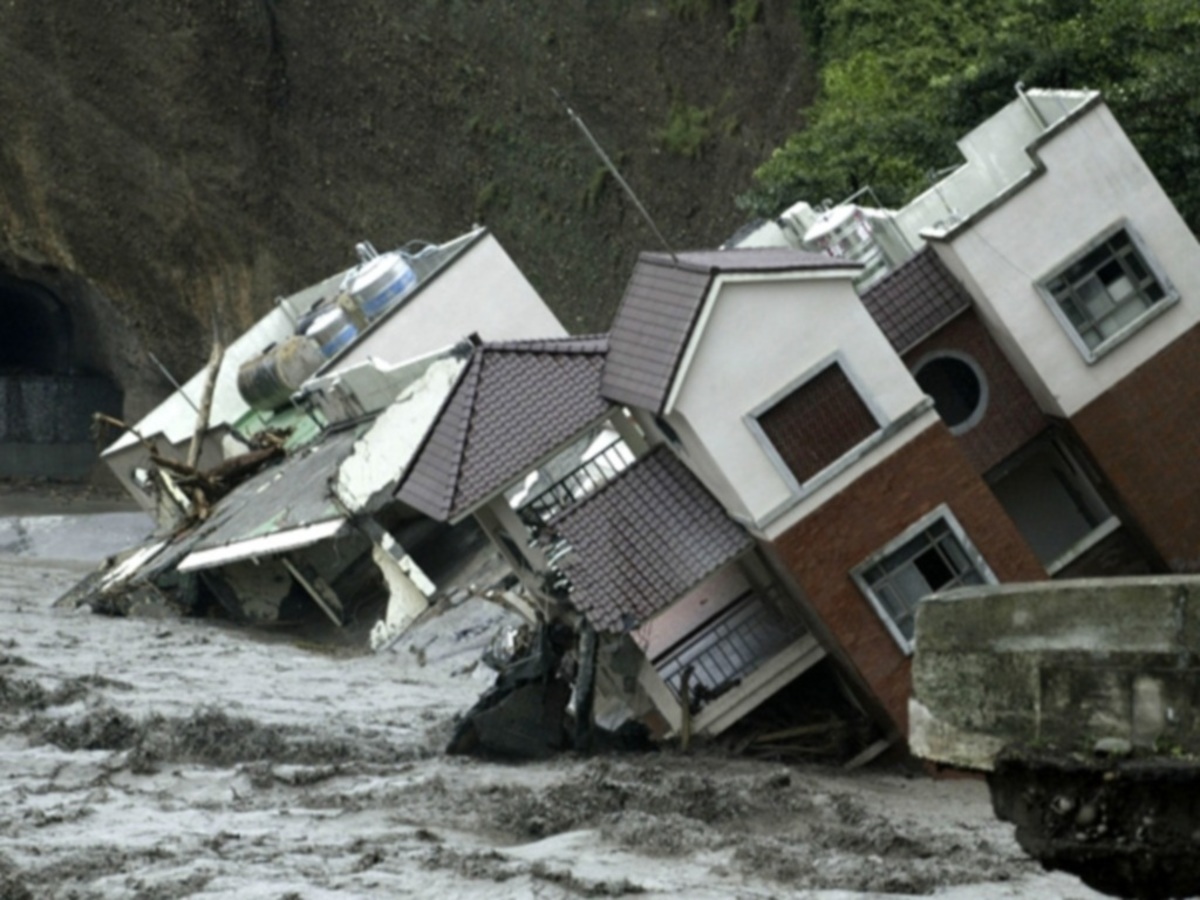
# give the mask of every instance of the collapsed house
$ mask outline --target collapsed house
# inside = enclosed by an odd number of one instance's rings
[[[527,619],[570,632],[516,688],[554,682],[556,711],[532,704],[530,716],[559,730],[569,694],[554,674],[572,654],[575,713],[608,728],[632,718],[657,735],[720,734],[824,663],[880,730],[863,759],[906,735],[914,612],[922,597],[954,586],[1102,574],[1195,570],[1200,563],[1200,481],[1197,435],[1200,247],[1096,92],[1028,91],[959,142],[967,162],[899,212],[845,206],[819,213],[804,205],[721,250],[641,254],[609,334],[569,338],[490,236],[477,232],[413,258],[414,283],[377,321],[357,324],[354,336],[321,325],[329,358],[255,409],[222,367],[205,445],[222,460],[254,435],[285,434],[283,459],[240,485],[202,523],[105,577],[208,590],[244,616],[276,616],[286,600],[307,597],[339,624],[365,571],[393,610],[382,614],[376,641],[385,644],[423,608],[431,588],[396,539],[406,521],[478,522],[521,583],[511,602]],[[104,457],[149,509],[178,492],[145,476],[191,437],[190,410],[177,394],[107,451]],[[286,300],[227,352],[244,367],[267,342],[290,340],[330,312],[329,301],[355,279],[353,270]],[[180,393],[201,391],[201,375]]]
[[[132,496],[158,519],[160,536],[73,594],[101,607],[167,604],[184,611],[215,602],[238,621],[270,622],[317,610],[339,626],[371,629],[373,644],[386,644],[425,608],[434,587],[397,539],[413,516],[390,501],[390,489],[421,441],[472,352],[461,323],[474,323],[502,336],[530,327],[555,336],[565,331],[492,235],[478,228],[446,244],[414,246],[380,256],[363,244],[360,264],[285,299],[226,349],[212,377],[203,371],[121,436],[101,455]],[[209,398],[197,429],[202,396]]]

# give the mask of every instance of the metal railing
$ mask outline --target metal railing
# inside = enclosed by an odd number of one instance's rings
[[[806,630],[801,622],[785,616],[763,596],[749,591],[727,608],[655,659],[653,663],[660,675],[680,700],[683,671],[691,667],[690,693],[694,712],[705,702],[736,686],[743,678],[800,637]]]
[[[602,450],[522,505],[519,512],[532,515],[543,524],[555,516],[578,503],[614,479],[632,463],[633,455],[627,445],[618,438]]]

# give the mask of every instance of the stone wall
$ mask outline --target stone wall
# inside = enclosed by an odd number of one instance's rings
[[[1200,577],[1159,576],[1032,583],[961,589],[925,599],[918,612],[910,707],[910,747],[918,756],[951,766],[988,770],[1000,749],[1009,743],[1090,753],[1099,741],[1110,739],[1147,750],[1200,752]]]
[[[0,375],[0,476],[22,476],[72,478],[85,476],[97,460],[98,450],[91,436],[92,415],[97,411],[119,416],[122,403],[121,392],[107,379],[99,376],[77,375]]]

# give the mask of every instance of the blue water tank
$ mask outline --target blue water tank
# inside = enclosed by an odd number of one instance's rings
[[[392,252],[368,260],[351,272],[343,283],[343,289],[348,292],[369,320],[377,319],[417,285],[416,273],[401,254]]]

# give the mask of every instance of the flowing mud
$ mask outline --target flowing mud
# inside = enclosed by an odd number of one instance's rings
[[[732,759],[703,750],[586,758],[569,756],[534,764],[499,764],[441,754],[456,714],[469,706],[490,681],[478,655],[506,614],[478,601],[448,608],[380,657],[324,648],[284,634],[264,635],[205,621],[120,620],[52,608],[52,600],[88,569],[86,563],[0,555],[0,898],[122,898],[537,897],[839,898],[926,895],[956,898],[1099,898],[1070,875],[1043,873],[1014,843],[1010,827],[994,820],[982,781],[931,780],[895,771],[843,772]]]

